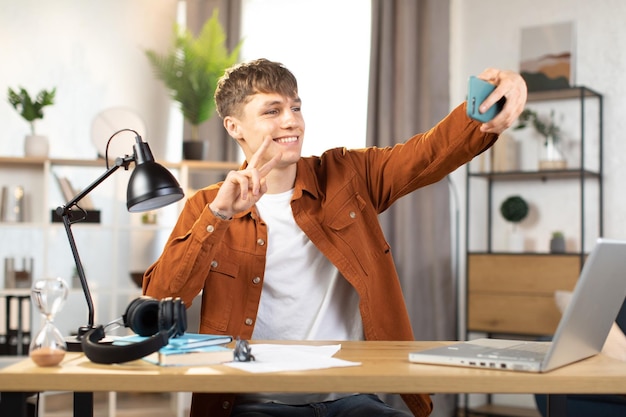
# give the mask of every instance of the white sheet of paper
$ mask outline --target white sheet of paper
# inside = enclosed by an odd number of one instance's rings
[[[289,371],[297,371],[337,367],[360,366],[361,362],[352,362],[332,357],[341,349],[341,344],[316,346],[304,345],[260,344],[251,344],[251,352],[255,359],[254,361],[246,362],[231,362],[224,364],[227,366],[253,373]]]

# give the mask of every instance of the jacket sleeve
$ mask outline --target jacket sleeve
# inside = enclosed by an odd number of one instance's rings
[[[405,142],[386,148],[378,148],[372,147],[354,151],[344,151],[343,155],[362,177],[372,201],[379,213],[385,210],[401,197],[417,189],[438,181],[489,148],[498,138],[497,134],[484,133],[479,130],[482,123],[470,119],[465,113],[465,102],[456,108],[445,118],[427,132],[415,135]]]
[[[159,299],[167,297],[181,297],[185,303],[189,306],[195,297],[202,289],[209,270],[214,251],[229,226],[230,222],[216,218],[208,207],[207,191],[201,190],[187,201],[178,219],[158,260],[148,268],[144,275],[143,284],[143,294]]]

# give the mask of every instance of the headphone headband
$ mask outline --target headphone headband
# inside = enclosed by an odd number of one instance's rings
[[[84,353],[92,362],[106,364],[121,363],[139,359],[157,351],[169,343],[169,338],[184,334],[187,328],[186,309],[184,302],[179,298],[167,298],[160,301],[146,296],[135,299],[131,302],[122,318],[125,326],[130,328],[140,336],[150,336],[144,341],[123,346],[114,346],[104,343],[99,343],[105,336],[105,331],[102,325],[88,331],[81,339],[81,345]]]

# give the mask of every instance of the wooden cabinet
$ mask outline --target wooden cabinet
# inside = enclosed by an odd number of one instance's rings
[[[553,335],[561,316],[554,301],[555,290],[572,290],[576,283],[581,266],[579,256],[575,254],[552,255],[536,254],[484,254],[472,253],[468,257],[468,327],[474,331],[496,334]]]

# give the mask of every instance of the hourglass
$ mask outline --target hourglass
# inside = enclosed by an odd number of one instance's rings
[[[57,366],[63,359],[67,350],[67,346],[64,338],[53,322],[55,316],[62,308],[68,296],[68,287],[64,280],[60,278],[51,278],[36,281],[33,285],[31,291],[31,298],[41,313],[44,318],[45,322],[42,328],[31,341],[29,349],[29,357],[39,366]]]

